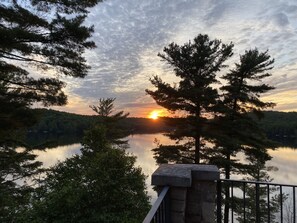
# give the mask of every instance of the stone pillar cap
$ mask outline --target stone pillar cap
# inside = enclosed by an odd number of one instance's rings
[[[218,169],[215,165],[192,164],[161,164],[158,168],[152,175],[152,185],[160,186],[164,186],[187,187],[191,187],[192,183],[192,179],[193,180],[212,181],[220,179],[220,174]]]

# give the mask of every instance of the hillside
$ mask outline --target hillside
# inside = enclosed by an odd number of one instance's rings
[[[260,124],[268,136],[273,137],[297,137],[297,112],[283,112],[271,111],[267,111],[263,113],[265,114],[264,118],[259,121]]]
[[[69,134],[82,135],[84,131],[94,124],[99,117],[95,115],[93,116],[81,115],[63,112],[54,110],[42,109],[34,109],[39,119],[38,123],[28,129],[28,132],[33,133]],[[168,131],[168,127],[160,120],[156,121],[146,118],[132,118],[134,117],[121,121],[118,126],[124,128],[129,129],[131,134],[144,133],[154,133]]]
[[[57,138],[58,135],[63,143],[67,143],[66,139],[72,138],[74,141],[82,137],[84,131],[94,124],[98,118],[97,116],[93,116],[81,115],[46,109],[34,109],[39,118],[39,122],[30,128],[28,130],[28,138],[36,142],[34,143],[42,143],[43,138]],[[293,146],[297,146],[297,112],[284,112],[268,111],[264,113],[264,118],[258,121],[259,123],[269,138],[273,139],[280,142],[284,145]],[[119,123],[119,127],[122,128],[129,129],[129,134],[159,133],[168,131],[171,128],[165,124],[164,120],[160,119],[156,121],[146,118],[128,118]]]

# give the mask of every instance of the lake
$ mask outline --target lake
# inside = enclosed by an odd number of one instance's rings
[[[156,147],[153,140],[158,139],[161,144],[165,144],[169,143],[169,139],[160,133],[157,134],[146,134],[132,135],[128,137],[130,147],[127,152],[137,156],[137,161],[136,165],[140,166],[147,177],[146,182],[148,189],[148,193],[152,198],[153,202],[156,198],[156,192],[152,189],[150,181],[151,181],[151,174],[156,170],[157,166],[151,150]],[[266,164],[269,166],[274,166],[278,168],[278,171],[274,172],[270,172],[270,176],[274,179],[273,181],[277,183],[288,184],[292,184],[297,185],[297,173],[296,175],[297,167],[297,151],[292,148],[286,147],[281,147],[273,151],[269,151],[270,155],[272,155],[273,159]],[[63,161],[67,158],[80,153],[81,143],[75,143],[70,145],[64,146],[59,146],[41,151],[34,151],[38,156],[38,160],[43,162],[44,166],[47,167],[53,165],[59,161]]]

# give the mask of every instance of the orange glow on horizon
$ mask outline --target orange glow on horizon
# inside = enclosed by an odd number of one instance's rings
[[[152,120],[157,120],[158,119],[160,115],[160,111],[156,110],[154,110],[149,114],[149,118],[154,119]]]

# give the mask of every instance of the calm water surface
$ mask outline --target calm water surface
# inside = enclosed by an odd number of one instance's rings
[[[157,165],[153,157],[153,153],[151,149],[155,148],[154,140],[157,139],[159,140],[161,144],[166,144],[170,141],[166,137],[159,133],[160,134],[149,134],[133,135],[128,138],[130,147],[127,152],[137,156],[137,161],[136,165],[140,166],[147,177],[146,182],[149,194],[152,198],[152,202],[156,199],[156,194],[153,190],[150,184],[151,178],[151,174],[157,169]],[[274,151],[270,151],[270,153],[274,158],[266,164],[268,165],[277,167],[278,171],[274,172],[270,172],[270,176],[274,179],[273,181],[278,183],[289,184],[293,184],[297,185],[297,151],[291,148],[287,148],[282,147]],[[38,154],[38,160],[43,161],[45,168],[53,165],[59,161],[63,161],[67,158],[80,153],[81,144],[79,143],[65,146],[60,146],[42,151],[36,151],[36,154]]]

